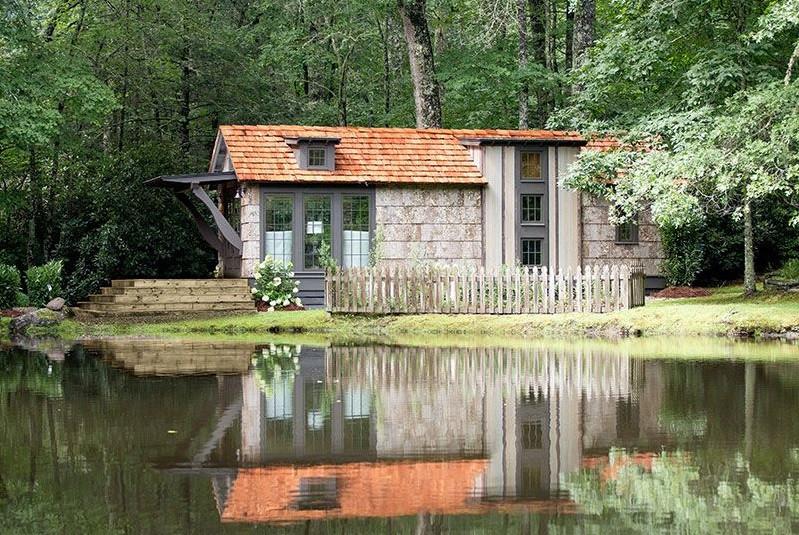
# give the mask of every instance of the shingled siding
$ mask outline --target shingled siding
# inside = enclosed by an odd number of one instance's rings
[[[662,274],[661,266],[664,256],[657,227],[652,221],[649,211],[642,212],[639,216],[639,242],[635,244],[616,244],[616,227],[608,222],[608,205],[607,201],[584,194],[582,202],[583,218],[583,239],[582,248],[584,265],[595,264],[616,264],[629,263],[634,260],[639,260],[644,264],[646,276],[658,276]]]
[[[248,184],[241,198],[241,236],[243,244],[240,277],[252,278],[257,264],[260,262],[261,255],[260,220],[261,216],[260,211],[260,188],[256,185]]]
[[[377,187],[375,195],[377,233],[382,233],[382,264],[391,266],[430,262],[465,265],[481,265],[483,260],[482,247],[482,224],[481,187]]]

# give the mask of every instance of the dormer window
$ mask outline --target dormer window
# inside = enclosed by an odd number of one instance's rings
[[[327,149],[323,146],[308,146],[308,168],[316,168],[327,169]]]
[[[336,145],[340,142],[340,138],[323,138],[285,138],[286,143],[293,149],[300,169],[319,170],[331,171],[335,169],[335,155]]]

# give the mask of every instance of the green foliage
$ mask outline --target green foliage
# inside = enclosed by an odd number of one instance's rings
[[[62,274],[63,262],[60,260],[53,260],[41,266],[33,267],[29,268],[26,272],[26,286],[30,303],[34,306],[41,307],[45,305],[54,298],[62,296]]]
[[[19,290],[16,294],[16,307],[26,307],[30,306],[30,300],[27,294]]]
[[[20,274],[16,267],[4,264],[0,264],[0,310],[4,309],[8,309],[18,305],[18,301],[17,296],[21,289],[21,281]]]
[[[293,267],[291,263],[285,263],[267,255],[264,261],[260,263],[254,275],[255,285],[252,291],[253,296],[256,301],[262,301],[268,305],[268,312],[293,304],[301,306],[301,300],[297,295],[299,291],[299,281],[294,280]]]
[[[795,258],[786,262],[780,269],[777,273],[777,276],[781,278],[791,280],[795,280],[799,279],[799,259]]]
[[[677,286],[690,286],[694,283],[704,264],[704,249],[701,231],[696,227],[672,227],[668,226],[661,228],[661,238],[665,256],[662,268],[668,285]]]
[[[320,267],[327,271],[336,272],[339,267],[336,260],[333,256],[331,247],[328,242],[323,240],[319,246],[318,255]]]

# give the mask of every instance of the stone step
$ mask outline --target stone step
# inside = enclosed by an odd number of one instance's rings
[[[205,303],[239,303],[243,305],[252,305],[253,301],[249,292],[242,292],[238,290],[234,292],[204,295],[177,293],[163,294],[157,293],[130,295],[126,293],[114,295],[93,295],[88,298],[91,303],[117,304],[177,304],[182,303],[186,304]]]
[[[244,288],[248,287],[248,283],[247,279],[240,279],[235,279],[120,279],[111,281],[112,287],[117,288],[238,288]]]

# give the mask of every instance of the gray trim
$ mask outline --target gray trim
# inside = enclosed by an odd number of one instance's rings
[[[520,183],[548,183],[549,178],[548,153],[547,147],[518,147],[516,154],[516,164],[515,175]],[[522,155],[526,153],[538,153],[540,158],[541,174],[541,178],[537,179],[524,179],[521,175],[521,165]]]
[[[582,146],[587,145],[588,141],[583,139],[577,140],[572,140],[545,138],[539,138],[532,137],[528,138],[462,138],[458,141],[463,145],[494,145],[521,146],[534,144],[550,146]]]
[[[338,264],[343,265],[342,243],[343,239],[342,197],[349,195],[368,196],[369,200],[370,247],[375,235],[376,222],[375,191],[373,187],[333,186],[329,185],[321,186],[303,186],[299,187],[283,186],[267,186],[261,185],[260,237],[261,249],[261,261],[266,252],[265,238],[265,215],[266,197],[270,195],[290,195],[294,198],[293,205],[292,224],[293,238],[292,251],[293,255],[292,262],[297,273],[322,275],[323,271],[318,269],[304,269],[304,250],[305,224],[304,195],[326,195],[331,197],[331,222],[332,254]]]
[[[335,144],[315,141],[311,142],[302,142],[297,145],[298,149],[298,164],[300,169],[313,170],[331,171],[335,169]],[[309,162],[309,155],[312,148],[325,150],[325,165],[321,166],[311,166]]]
[[[549,186],[548,152],[547,147],[519,146],[516,150],[516,163],[514,171],[514,179],[516,186],[515,211],[514,220],[516,227],[515,251],[514,258],[521,263],[522,245],[522,239],[542,239],[542,266],[549,266],[550,262],[549,253],[549,230],[551,226],[550,221],[548,184]],[[521,204],[522,195],[541,195],[542,209],[542,223],[522,223],[521,216]],[[522,152],[540,152],[543,180],[521,180],[521,156]]]
[[[187,174],[183,175],[161,176],[150,179],[144,182],[145,186],[158,187],[166,187],[176,189],[187,189],[193,184],[212,184],[238,180],[234,172],[220,172],[215,173]]]

